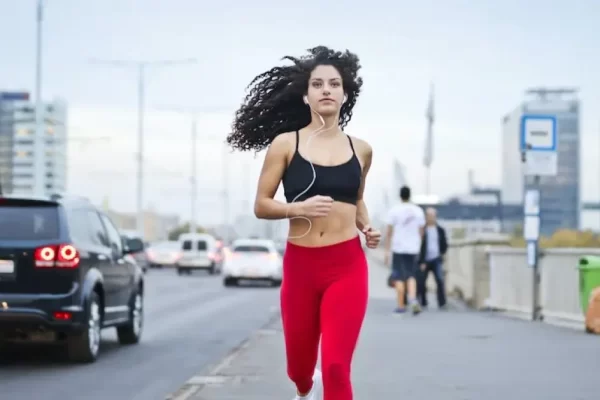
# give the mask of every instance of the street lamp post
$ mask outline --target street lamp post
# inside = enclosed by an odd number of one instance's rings
[[[35,94],[36,98],[35,111],[35,137],[34,142],[33,173],[34,180],[33,185],[33,191],[35,195],[41,196],[45,194],[45,175],[44,171],[45,163],[45,157],[44,146],[45,142],[44,121],[44,114],[41,90],[42,86],[42,35],[43,13],[43,0],[37,0],[36,23],[36,56],[35,79]]]
[[[138,166],[137,171],[137,192],[136,196],[137,212],[137,231],[144,236],[144,221],[143,198],[144,166],[144,139],[145,85],[145,73],[149,67],[161,67],[183,65],[196,63],[197,59],[170,60],[150,61],[103,60],[96,59],[91,61],[96,64],[101,64],[122,67],[136,67],[138,76],[138,143],[137,162]]]
[[[205,107],[193,108],[179,107],[161,106],[156,109],[190,115],[192,120],[191,137],[191,168],[190,185],[191,189],[190,204],[191,217],[190,226],[190,232],[194,234],[197,230],[197,196],[198,186],[197,163],[197,146],[198,134],[197,129],[198,115],[202,113],[219,112],[228,112],[232,108],[226,107]],[[227,228],[229,221],[228,173],[227,164],[227,143],[224,141],[222,158],[223,164],[222,168],[224,176],[223,181],[223,190],[224,224]],[[203,136],[204,139],[224,139],[216,135]],[[226,234],[228,239],[228,232]]]

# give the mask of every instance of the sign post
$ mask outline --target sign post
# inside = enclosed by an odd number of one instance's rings
[[[541,176],[555,176],[557,172],[557,136],[556,117],[552,115],[523,115],[521,119],[521,137],[520,144],[525,177],[533,177],[533,185],[525,189],[524,204],[524,238],[527,243],[527,258],[528,266],[532,268],[533,274],[532,313],[532,320],[536,321],[542,319],[540,303],[540,286],[541,276],[539,268],[539,238],[542,219],[541,206],[541,189],[540,180]]]

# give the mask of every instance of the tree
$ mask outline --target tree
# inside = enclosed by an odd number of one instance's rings
[[[563,229],[561,230],[557,230],[552,236],[548,237],[542,236],[539,242],[541,248],[595,248],[600,247],[600,236],[595,234],[591,230],[582,231]],[[526,243],[521,233],[521,236],[513,236],[511,239],[511,245],[515,247],[525,247]]]
[[[189,222],[175,228],[169,232],[168,236],[169,240],[178,240],[179,236],[184,233],[189,233],[190,231],[190,224]],[[197,233],[206,233],[206,230],[202,227],[197,227]]]

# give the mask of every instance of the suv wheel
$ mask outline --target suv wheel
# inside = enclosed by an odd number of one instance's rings
[[[144,314],[143,305],[143,297],[141,293],[137,292],[133,297],[129,320],[126,325],[117,327],[117,333],[120,344],[138,344],[141,338],[143,327],[143,318]]]
[[[96,292],[92,292],[87,306],[86,321],[85,328],[82,332],[68,338],[67,343],[68,356],[70,360],[77,362],[94,362],[97,358],[100,349],[101,327],[102,322],[101,313],[101,305],[99,296]]]

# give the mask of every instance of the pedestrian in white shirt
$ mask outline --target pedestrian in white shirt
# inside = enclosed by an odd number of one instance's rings
[[[408,304],[415,315],[421,312],[421,308],[417,298],[417,284],[418,264],[425,223],[425,214],[421,207],[411,202],[411,192],[409,187],[403,186],[400,191],[400,202],[389,210],[387,218],[387,231],[385,245],[385,264],[389,266],[391,257],[391,279],[397,292],[397,302],[396,313],[402,313],[406,311],[405,297],[406,291]]]

